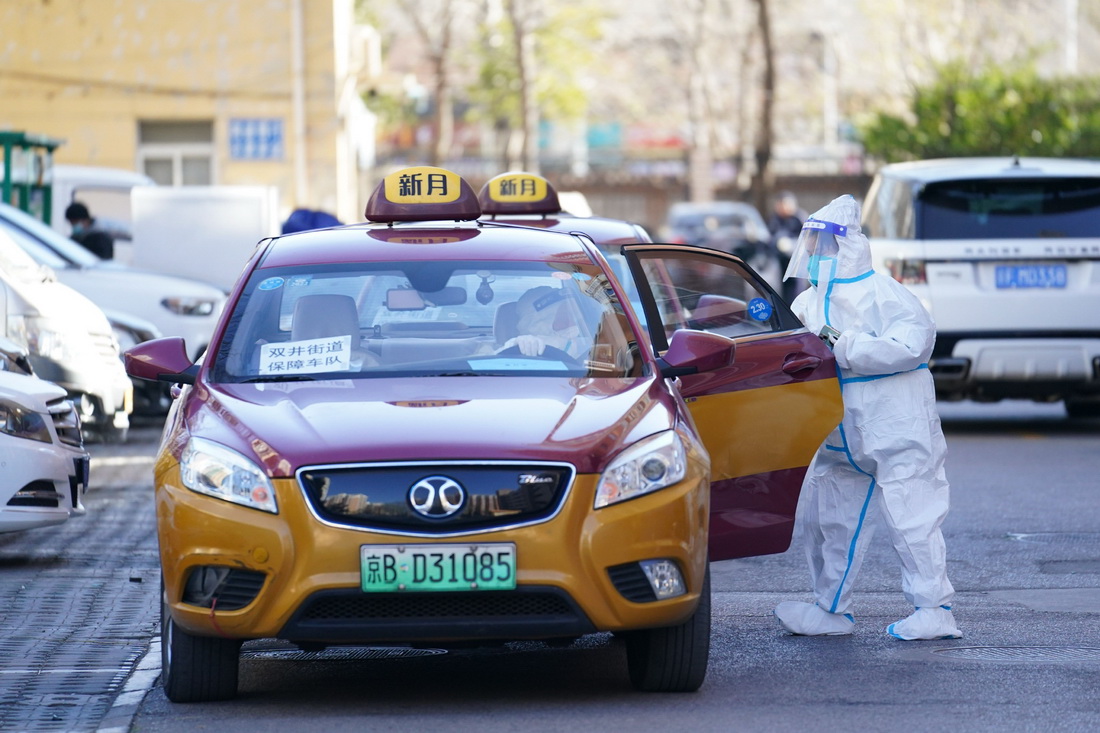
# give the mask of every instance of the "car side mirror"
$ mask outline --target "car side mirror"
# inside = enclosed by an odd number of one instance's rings
[[[674,332],[664,355],[658,359],[663,377],[671,377],[713,371],[728,367],[733,363],[735,354],[735,343],[726,337],[703,331],[683,329]]]
[[[167,337],[144,342],[126,351],[123,356],[126,372],[132,377],[153,381],[162,381],[187,384],[193,384],[198,372],[198,366],[187,356],[184,339],[177,337]]]
[[[745,321],[748,307],[745,301],[730,297],[712,294],[703,294],[691,314],[690,323],[691,327],[700,329],[725,327],[736,325]]]

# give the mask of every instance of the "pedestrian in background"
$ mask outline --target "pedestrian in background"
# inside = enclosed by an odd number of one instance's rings
[[[836,358],[844,405],[843,420],[819,448],[807,472],[797,518],[806,544],[815,603],[784,601],[773,611],[784,629],[800,635],[839,635],[853,633],[852,589],[879,514],[901,563],[903,593],[915,609],[910,616],[886,627],[889,634],[903,640],[961,638],[950,607],[955,593],[947,577],[945,544],[940,527],[949,509],[949,486],[944,469],[946,445],[936,407],[933,379],[927,365],[935,340],[934,321],[916,297],[897,281],[872,269],[869,242],[860,230],[860,205],[852,196],[841,196],[811,216],[804,225],[784,278],[806,278],[811,286],[797,297],[791,308],[805,325],[829,344]]]
[[[114,242],[112,235],[97,226],[86,205],[80,202],[75,201],[65,210],[65,217],[72,229],[71,238],[102,259],[108,260],[113,258]]]
[[[771,243],[778,256],[780,272],[786,272],[794,246],[799,237],[806,214],[799,206],[796,196],[791,191],[784,191],[779,193],[775,200],[774,207],[767,224],[771,237]],[[791,303],[803,287],[798,279],[784,279],[781,295],[787,303]]]

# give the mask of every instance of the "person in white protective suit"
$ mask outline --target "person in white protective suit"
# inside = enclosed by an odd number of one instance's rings
[[[809,279],[810,287],[798,295],[791,308],[804,324],[832,347],[837,364],[844,406],[843,420],[818,450],[807,472],[798,519],[805,540],[815,603],[781,602],[773,612],[784,629],[800,635],[840,635],[853,633],[852,589],[879,514],[901,561],[903,594],[916,609],[910,616],[887,626],[886,633],[903,640],[962,638],[951,611],[954,590],[947,577],[945,544],[940,528],[949,508],[949,487],[944,468],[946,446],[936,409],[933,379],[926,365],[935,341],[935,323],[917,298],[892,278],[872,270],[869,242],[860,229],[860,204],[849,195],[839,197],[811,216],[805,223],[784,277]]]

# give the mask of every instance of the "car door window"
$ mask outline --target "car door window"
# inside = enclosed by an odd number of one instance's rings
[[[687,328],[706,331],[733,338],[794,328],[800,325],[780,298],[759,276],[737,259],[713,251],[675,245],[650,245],[631,249],[636,282],[653,297],[650,306],[656,311],[648,315],[661,325],[661,329],[650,328],[656,347],[662,335],[665,344],[675,330]]]

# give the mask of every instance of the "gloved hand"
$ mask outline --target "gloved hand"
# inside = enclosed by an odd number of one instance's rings
[[[838,330],[827,325],[822,327],[818,334],[819,337],[832,349],[841,334]]]

